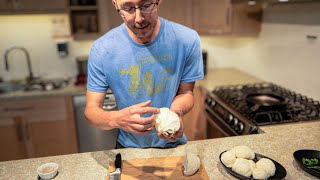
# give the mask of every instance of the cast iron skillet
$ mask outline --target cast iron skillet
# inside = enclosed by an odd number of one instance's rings
[[[267,158],[271,160],[275,165],[276,167],[276,171],[274,175],[274,176],[269,177],[268,180],[278,180],[283,179],[285,178],[287,174],[286,170],[281,164],[277,162],[272,159],[260,154],[256,153],[255,154],[255,159],[252,160],[255,162],[256,162],[262,158]],[[243,180],[258,180],[251,177],[247,177],[239,174],[233,171],[232,170],[232,169],[225,166],[221,160],[221,157],[224,152],[227,152],[225,151],[221,153],[219,157],[221,163],[226,171],[237,178]]]
[[[301,168],[310,174],[315,176],[319,178],[320,178],[320,170],[313,169],[309,168],[308,167],[307,165],[303,164],[302,159],[303,157],[311,159],[312,158],[317,158],[320,162],[320,151],[314,150],[309,150],[305,149],[303,150],[298,150],[293,153],[293,155],[295,159]],[[320,164],[319,165],[320,167]]]
[[[274,94],[266,94],[260,93],[256,93],[254,94],[250,94],[246,96],[246,100],[248,104],[252,106],[251,110],[255,111],[261,108],[265,108],[263,109],[270,108],[280,108],[286,105],[286,101],[284,98]]]

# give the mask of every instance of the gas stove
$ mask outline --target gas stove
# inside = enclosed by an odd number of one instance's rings
[[[206,111],[207,117],[215,122],[220,121],[218,123],[221,129],[228,128],[231,133],[226,133],[231,135],[252,134],[254,127],[266,125],[315,120],[320,120],[320,102],[315,100],[272,83],[254,83],[256,84],[251,84],[227,86],[221,86],[208,93],[206,99]]]

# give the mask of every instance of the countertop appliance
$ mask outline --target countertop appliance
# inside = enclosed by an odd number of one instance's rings
[[[272,83],[256,83],[252,84],[225,86],[216,87],[212,92],[208,92],[205,101],[205,108],[207,120],[207,131],[208,138],[231,136],[261,133],[259,126],[271,125],[283,123],[291,123],[303,121],[320,120],[320,102],[312,99]]]
[[[84,113],[86,101],[86,95],[78,95],[73,97],[73,101],[75,110],[76,122],[78,139],[79,147],[79,152],[88,152],[105,150],[114,149],[116,145],[117,136],[118,134],[118,129],[108,130],[100,130],[93,127],[87,122],[84,116]],[[103,108],[104,110],[109,111],[116,110],[117,107],[113,93],[108,92],[105,97]]]

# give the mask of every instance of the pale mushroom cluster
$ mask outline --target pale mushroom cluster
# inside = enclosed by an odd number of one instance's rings
[[[225,152],[221,155],[221,160],[223,164],[227,167],[232,168],[232,171],[247,177],[252,177],[256,179],[267,179],[275,174],[276,168],[275,164],[269,159],[267,158],[262,158],[260,159],[256,162],[253,161],[255,157],[255,153],[249,147],[245,146],[237,146],[233,148],[232,149]]]
[[[172,111],[168,108],[162,107],[164,108],[160,108],[160,112],[161,113],[157,114],[155,126],[158,132],[168,135],[174,134],[179,130],[180,126],[180,120],[177,114]]]

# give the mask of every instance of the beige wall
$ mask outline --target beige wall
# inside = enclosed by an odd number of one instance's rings
[[[52,38],[54,28],[52,24],[52,20],[62,17],[67,19],[67,14],[57,14],[55,15],[11,15],[5,16],[1,14],[0,19],[0,77],[7,79],[19,79],[25,77],[27,74],[27,67],[24,55],[18,51],[14,51],[10,54],[9,59],[10,69],[8,73],[5,69],[4,62],[4,53],[6,49],[12,46],[23,46],[29,51],[33,70],[36,75],[49,78],[64,77],[72,77],[77,74],[77,70],[75,60],[75,56],[84,55],[89,53],[92,41],[78,41],[74,42],[70,40],[69,43],[69,56],[62,58],[58,56],[56,44],[59,40]]]

